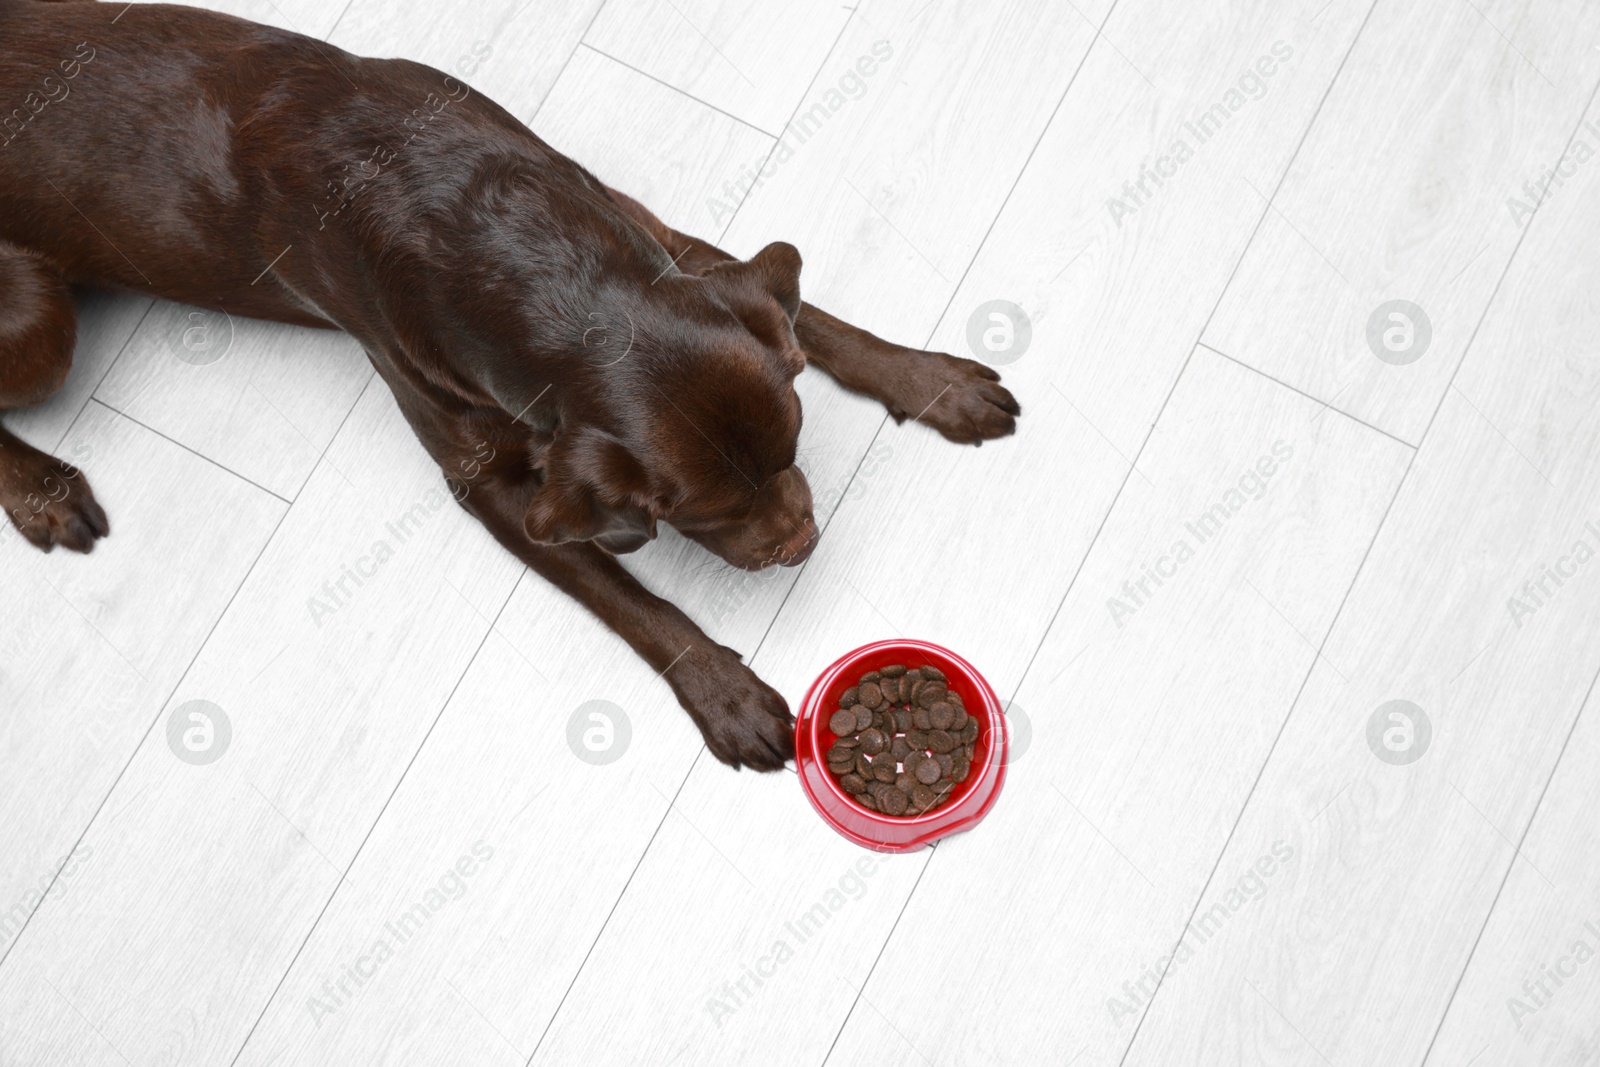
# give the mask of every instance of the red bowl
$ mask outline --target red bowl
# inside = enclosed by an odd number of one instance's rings
[[[856,844],[880,852],[900,853],[917,850],[940,838],[967,829],[979,822],[996,802],[1004,780],[1008,735],[1000,703],[991,686],[967,661],[941,646],[914,640],[886,640],[863,646],[838,659],[810,686],[797,716],[795,744],[799,780],[810,802],[833,829]],[[894,664],[918,667],[931,664],[946,673],[948,687],[961,694],[968,713],[979,720],[980,727],[969,774],[942,806],[919,816],[896,817],[869,810],[855,801],[827,769],[824,755],[834,740],[827,723],[845,691],[857,683],[861,674]]]

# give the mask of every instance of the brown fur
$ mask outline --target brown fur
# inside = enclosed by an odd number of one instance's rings
[[[846,386],[880,399],[896,418],[917,417],[953,440],[974,443],[1013,432],[1018,407],[992,370],[971,361],[894,346],[801,302],[799,252],[780,242],[745,263],[667,227],[639,203],[608,188],[463,83],[416,62],[362,59],[300,35],[180,6],[0,0],[0,411],[40,402],[62,384],[74,341],[68,283],[121,288],[247,316],[346,331],[359,340],[463,506],[530,567],[579,600],[621,635],[668,681],[721,761],[773,770],[793,752],[785,701],[677,609],[642,588],[614,558],[647,542],[665,521],[739,568],[803,562],[817,540],[809,487],[794,460],[802,412],[792,382],[809,358]],[[109,528],[86,483],[71,469],[0,430],[0,503],[33,543],[87,551]]]

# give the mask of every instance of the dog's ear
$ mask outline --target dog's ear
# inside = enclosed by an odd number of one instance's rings
[[[770,299],[776,300],[793,327],[800,310],[800,250],[783,242],[773,242],[750,259],[721,262],[701,276],[710,285],[714,285],[734,310],[759,307]]]
[[[805,356],[794,341],[792,329],[801,307],[800,275],[803,264],[798,250],[786,242],[773,242],[747,261],[729,261],[712,268],[702,276],[722,292],[729,305],[753,333],[783,354],[786,371],[797,375],[805,366]],[[782,336],[774,336],[775,319],[766,309],[771,307],[769,301],[776,301],[786,318],[788,328],[776,331]]]
[[[572,541],[593,541],[614,554],[632,552],[657,536],[656,519],[650,508],[651,499],[648,475],[622,442],[602,431],[588,427],[562,428],[537,461],[543,466],[544,482],[531,499],[524,520],[525,533],[536,543],[557,544]]]
[[[785,242],[772,242],[744,265],[760,286],[778,302],[792,325],[799,313],[801,304],[800,277],[803,264],[800,254],[794,246]]]

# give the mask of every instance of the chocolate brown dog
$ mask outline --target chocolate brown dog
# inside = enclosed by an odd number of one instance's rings
[[[69,285],[116,287],[247,316],[345,331],[358,339],[462,505],[526,564],[587,606],[667,679],[720,761],[769,771],[792,755],[791,719],[783,698],[675,607],[645,590],[616,561],[669,523],[733,565],[748,569],[803,562],[818,539],[808,484],[794,461],[802,411],[792,381],[810,359],[847,387],[880,400],[898,421],[911,416],[960,443],[1012,434],[1020,408],[992,370],[977,362],[895,346],[800,302],[798,252],[777,242],[744,263],[675,230],[544,143],[508,113],[441,72],[409,61],[364,59],[296,34],[178,5],[0,0],[0,411],[41,403],[62,385],[71,364],[75,323]],[[110,526],[79,472],[0,429],[0,505],[32,544],[87,552]]]

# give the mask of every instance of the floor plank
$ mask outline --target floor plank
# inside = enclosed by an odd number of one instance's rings
[[[701,745],[698,733],[656,677],[599,625],[530,574],[518,589],[351,872],[246,1048],[240,1066],[283,1062],[444,1063],[470,1054],[473,1062],[527,1062],[652,836],[675,831],[667,803]],[[569,751],[569,721],[593,699],[612,702],[629,725],[615,762],[591,766]],[[481,840],[494,853],[417,936],[401,939],[387,930]],[[347,998],[337,988],[343,973],[365,955],[376,960],[381,939],[394,954]]]
[[[1600,1019],[1593,1007],[1600,999],[1600,969],[1592,964],[1600,949],[1600,872],[1593,858],[1600,853],[1600,822],[1593,817],[1600,803],[1600,780],[1593,772],[1600,759],[1600,720],[1592,691],[1519,850],[1526,861],[1513,863],[1426,1062],[1436,1064],[1473,1062],[1482,1067],[1583,1063],[1600,1044]]]
[[[585,38],[586,43],[624,63],[774,136],[782,132],[853,10],[850,6],[818,0],[772,5],[750,0],[638,0],[607,3]],[[839,85],[826,67],[819,84]],[[859,75],[838,91],[854,92]]]
[[[288,501],[295,498],[373,373],[360,344],[346,334],[233,317],[224,313],[160,301],[154,306],[94,394],[98,400]]]
[[[1599,625],[1580,584],[1595,578],[1584,570],[1560,589],[1548,579],[1536,605],[1524,589],[1586,533],[1600,491],[1600,365],[1593,357],[1598,310],[1586,281],[1597,265],[1594,244],[1578,237],[1600,227],[1600,198],[1553,197],[1535,221],[1442,407],[1236,832],[1220,871],[1240,870],[1264,840],[1295,840],[1303,861],[1254,908],[1249,927],[1237,926],[1160,991],[1128,1063],[1170,1065],[1262,1056],[1287,1063],[1421,1062],[1509,867],[1524,865],[1509,842],[1520,840],[1600,663]],[[1391,723],[1391,743],[1421,756],[1405,766],[1382,761],[1366,739],[1373,716]],[[1415,703],[1432,725],[1428,748],[1413,711],[1411,740],[1381,706],[1397,698]],[[1533,612],[1512,617],[1511,597]]]
[[[0,902],[0,958],[4,957],[118,777],[284,514],[284,504],[98,404],[91,404],[63,442],[61,453],[79,463],[110,518],[113,533],[88,557],[62,551],[41,555],[7,524],[0,528],[0,593],[15,614],[0,633],[0,762]],[[55,889],[39,919],[86,874],[78,873]]]
[[[533,120],[535,132],[557,149],[573,157],[608,185],[640,200],[666,222],[675,227],[692,227],[708,191],[746,160],[766,154],[774,139],[735,121],[587,47],[579,47],[559,85]]]
[[[920,344],[934,325],[1068,87],[1111,1],[1046,10],[1019,0],[988,6],[988,15],[977,24],[954,5],[883,0],[847,27],[801,107],[802,114],[832,107],[825,88],[885,40],[890,51],[862,93],[789,133],[762,173],[730,174],[737,190],[708,201],[698,232],[713,236],[733,218],[725,240],[730,251],[749,256],[770,240],[790,240],[806,258],[802,283],[808,300],[851,322],[904,343]],[[737,191],[759,180],[734,219]]]
[[[488,630],[487,619],[509,594],[521,568],[450,497],[385,390],[369,391],[195,661],[84,839],[95,855],[69,894],[27,928],[0,972],[0,1015],[32,1021],[13,1056],[35,1063],[72,1038],[34,1011],[37,988],[53,986],[74,1010],[69,1034],[101,1036],[131,1061],[208,1064],[228,1061],[236,1053]],[[219,706],[232,725],[231,743],[212,764],[190,766],[169,749],[167,721],[197,699]],[[174,552],[176,565],[193,574],[201,569]],[[185,945],[182,954],[161,951],[175,936]]]
[[[942,843],[845,1024],[828,1063],[1118,1062],[1133,1029],[1107,1006],[1176,936],[1230,829],[1410,458],[1410,450],[1203,349],[1190,363],[1139,464],[1151,483],[1136,478],[1117,503],[1016,696],[1027,740],[1012,763],[1002,803],[976,832]],[[939,983],[944,995],[931,1002],[918,975],[932,930],[974,951]],[[993,1002],[999,1010],[953,1011],[949,1005]],[[1271,841],[1257,841],[1249,859],[1271,851]]]
[[[1536,203],[1522,187],[1557,164],[1600,74],[1600,56],[1590,43],[1600,35],[1600,8],[1581,2],[1425,0],[1417,3],[1380,3],[1217,314],[1204,339],[1220,350],[1409,442],[1419,441],[1479,323]],[[1426,320],[1403,310],[1417,325],[1402,352],[1369,343],[1369,323],[1392,329],[1385,307],[1397,299],[1420,307]],[[1563,180],[1550,195],[1586,195]],[[1600,148],[1600,129],[1585,133],[1589,153]],[[1575,182],[1594,181],[1569,160]]]

